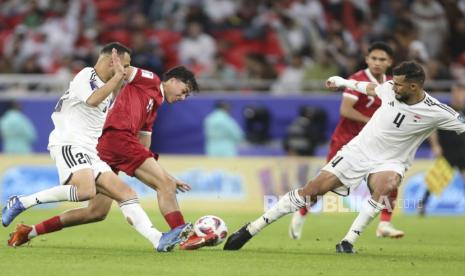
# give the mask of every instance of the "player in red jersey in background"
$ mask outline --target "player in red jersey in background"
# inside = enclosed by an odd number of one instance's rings
[[[99,157],[103,160],[116,172],[122,171],[130,176],[134,176],[147,185],[157,191],[158,205],[166,221],[172,229],[185,224],[183,216],[180,212],[176,197],[176,190],[186,191],[190,190],[190,186],[185,183],[174,178],[157,163],[158,155],[150,151],[151,136],[152,126],[156,118],[158,109],[163,102],[173,103],[184,100],[194,91],[199,89],[193,73],[182,66],[172,69],[164,74],[164,81],[162,81],[152,72],[136,68],[132,68],[131,76],[111,108],[97,146]],[[60,230],[65,227],[100,221],[106,217],[111,207],[112,199],[104,195],[99,194],[89,202],[88,207],[70,210],[59,216],[60,225],[48,225],[47,223],[50,219],[43,222],[45,230],[44,234]],[[30,227],[21,223],[9,239],[16,241],[16,247],[34,238],[30,233]],[[186,249],[193,249],[215,240],[216,236],[209,236],[202,238],[192,236],[182,247]]]
[[[330,148],[326,159],[328,163],[333,158],[340,149],[356,136],[357,136],[376,110],[381,106],[381,100],[377,97],[373,97],[348,88],[343,91],[343,96],[340,108],[340,119],[330,141]],[[348,78],[353,80],[370,82],[380,84],[393,78],[386,75],[386,71],[392,64],[392,59],[393,51],[389,45],[383,42],[374,42],[369,48],[365,61],[368,67],[353,74]],[[386,237],[399,238],[403,236],[404,232],[394,228],[391,223],[392,214],[397,196],[397,189],[391,193],[389,197],[391,208],[386,208],[381,212],[380,221],[376,231],[377,237]],[[300,239],[302,232],[305,219],[308,212],[308,208],[302,208],[294,214],[289,229],[289,234],[292,239]]]

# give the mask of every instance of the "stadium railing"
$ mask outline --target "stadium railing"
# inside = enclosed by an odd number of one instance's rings
[[[38,93],[43,93],[61,95],[68,87],[71,77],[61,75],[41,74],[0,74],[0,97],[13,97],[23,95],[28,95]],[[277,81],[275,80],[252,80],[236,79],[225,81],[214,79],[199,78],[199,83],[202,92],[228,91],[233,93],[236,92],[262,92],[269,91]],[[426,81],[425,88],[427,91],[440,92],[448,92],[453,84],[454,80],[435,80],[435,81]],[[292,91],[292,94],[320,92],[324,89],[324,80],[310,80],[302,83],[300,91]],[[294,83],[288,87],[297,87]],[[284,89],[289,90],[284,83]]]

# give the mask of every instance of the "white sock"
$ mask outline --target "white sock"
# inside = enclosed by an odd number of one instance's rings
[[[152,226],[153,225],[145,211],[142,208],[139,203],[138,199],[132,199],[119,203],[120,208],[123,214],[128,221],[138,232],[152,243],[155,249],[157,248],[161,237],[162,233]]]
[[[272,208],[271,208],[263,215],[256,220],[250,223],[247,229],[251,235],[255,235],[265,227],[283,216],[287,214],[295,212],[301,208],[306,206],[306,200],[298,194],[298,189],[286,193]]]
[[[364,230],[369,224],[379,213],[383,208],[384,210],[384,205],[377,202],[370,198],[369,200],[364,203],[357,217],[353,223],[349,231],[343,239],[346,240],[352,244],[356,243],[355,242]]]
[[[52,187],[52,188],[38,192],[34,194],[27,196],[23,196],[19,198],[20,201],[26,209],[39,204],[66,201],[78,202],[79,201],[77,193],[77,187],[73,185],[62,185],[60,186]]]
[[[35,226],[32,226],[32,230],[31,231],[28,235],[29,240],[31,240],[31,239],[36,237],[37,235],[38,237],[38,234],[36,230]]]

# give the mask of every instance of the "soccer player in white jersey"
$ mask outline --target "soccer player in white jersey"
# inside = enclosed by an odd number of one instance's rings
[[[417,63],[412,61],[403,62],[393,69],[393,80],[380,84],[344,79],[340,77],[332,77],[328,79],[326,85],[330,88],[344,87],[353,89],[371,96],[376,96],[381,99],[382,103],[362,131],[336,154],[314,179],[308,182],[303,188],[290,191],[281,198],[276,205],[271,208],[256,220],[245,225],[239,230],[230,236],[224,246],[224,250],[237,250],[268,225],[285,215],[291,213],[315,201],[329,191],[334,190],[341,192],[355,187],[360,184],[362,179],[366,178],[372,197],[365,202],[347,234],[336,246],[336,251],[342,253],[354,253],[353,245],[366,227],[384,207],[384,203],[388,202],[388,195],[400,185],[403,176],[413,160],[416,150],[425,139],[436,129],[452,130],[461,133],[465,132],[465,118],[446,105],[441,103],[423,90],[425,75],[423,68]]]
[[[141,234],[150,241],[158,251],[169,251],[176,245],[185,240],[190,233],[191,225],[188,223],[163,234],[154,228],[146,213],[141,207],[134,191],[117,176],[105,162],[101,161],[97,154],[96,146],[102,130],[109,108],[114,96],[121,87],[125,78],[130,76],[135,71],[130,66],[130,49],[119,43],[115,42],[104,46],[94,67],[87,67],[81,70],[70,83],[70,87],[58,102],[52,115],[55,128],[50,135],[48,148],[52,158],[56,162],[61,186],[54,187],[28,196],[12,196],[2,211],[2,223],[5,227],[9,225],[17,215],[29,208],[38,204],[65,201],[83,201],[106,195],[116,200],[129,223]],[[29,231],[28,239],[50,228],[57,230],[57,226],[67,222],[52,221],[61,218],[55,217],[32,229],[20,228]],[[13,246],[24,242],[11,240],[9,245]],[[97,194],[97,189],[101,194]]]

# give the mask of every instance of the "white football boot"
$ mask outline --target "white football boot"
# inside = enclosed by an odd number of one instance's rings
[[[293,214],[291,222],[289,226],[289,235],[291,239],[298,240],[301,238],[304,224],[305,220],[307,215],[303,216],[301,215],[299,211],[297,211]]]
[[[390,222],[382,221],[378,224],[378,226],[376,231],[376,235],[378,238],[383,237],[398,238],[402,238],[405,234],[404,232],[395,228],[394,227]]]

